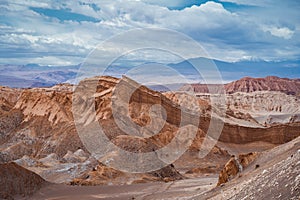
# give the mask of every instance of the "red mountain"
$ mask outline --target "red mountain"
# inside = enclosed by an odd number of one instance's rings
[[[246,77],[236,81],[226,84],[225,87],[227,93],[244,92],[266,91],[278,91],[283,92],[289,94],[296,94],[300,93],[300,79],[295,79],[281,78],[274,76],[268,76],[264,78],[256,78]]]
[[[299,94],[300,92],[300,79],[295,79],[281,78],[274,76],[268,76],[264,78],[257,78],[245,77],[239,80],[235,81],[229,83],[224,85],[224,89],[226,90],[226,93],[247,92],[264,91],[278,91],[283,92],[287,94]],[[214,93],[221,90],[222,86],[221,84],[213,84],[209,85],[210,90],[208,90],[208,88],[206,84],[189,84],[191,85],[186,85],[181,88],[180,90],[186,91],[190,91],[192,90],[197,93]]]

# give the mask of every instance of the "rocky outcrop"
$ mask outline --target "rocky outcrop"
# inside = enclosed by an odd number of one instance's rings
[[[13,105],[17,102],[18,98],[22,91],[22,89],[18,89],[6,87],[0,86],[0,99],[3,99],[0,102],[3,102],[4,99],[6,102],[9,102],[9,104]]]
[[[36,191],[38,190],[46,184],[46,181],[43,179],[38,175],[22,167],[13,162],[9,162],[11,163],[0,164],[0,198],[3,199],[13,199],[13,196],[18,195],[23,196],[27,196],[32,194]]]
[[[28,121],[34,117],[40,116],[43,117],[47,117],[49,122],[55,125],[60,122],[65,122],[72,121],[72,117],[71,108],[72,104],[71,97],[72,93],[64,90],[59,87],[56,87],[48,89],[27,89],[22,92],[14,108],[21,110],[25,116],[25,120]]]
[[[232,156],[228,162],[225,165],[223,169],[220,173],[219,175],[219,179],[217,185],[218,186],[229,181],[238,175],[239,172],[241,172],[247,167],[257,158],[258,154],[259,153],[254,152],[250,152],[252,153],[238,155],[238,157]]]
[[[159,170],[147,173],[136,173],[134,174],[120,171],[100,163],[94,169],[89,172],[84,174],[80,177],[74,179],[68,184],[75,185],[103,185],[108,183],[116,185],[132,184],[137,183],[142,183],[158,181],[162,181],[167,182],[171,181],[180,180],[184,178],[172,165],[167,166]]]
[[[223,169],[220,173],[219,175],[219,179],[217,185],[218,186],[222,184],[227,182],[236,176],[240,171],[239,164],[235,157],[232,157],[225,165]]]
[[[250,165],[257,157],[259,154],[256,152],[251,152],[247,154],[241,154],[238,156],[238,160],[243,169]]]

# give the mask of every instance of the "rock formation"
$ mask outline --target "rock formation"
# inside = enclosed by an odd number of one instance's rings
[[[241,154],[237,156],[239,157],[232,156],[230,159],[225,165],[223,169],[220,173],[219,175],[219,179],[217,185],[218,186],[229,181],[238,175],[238,173],[243,171],[246,168],[255,160],[258,155],[258,153],[256,152],[252,152],[247,154]]]
[[[296,95],[300,93],[300,79],[295,79],[281,78],[274,76],[268,76],[264,78],[256,78],[246,77],[236,81],[234,81],[224,85],[216,84],[212,84],[208,86],[204,84],[194,84],[186,85],[181,88],[182,91],[191,91],[197,93],[212,93],[218,91],[218,92],[222,91],[222,87],[224,87],[225,91],[230,94],[238,92],[246,92],[246,93],[258,91],[275,91],[282,92],[288,94],[292,94]]]
[[[261,78],[254,78],[246,77],[241,79],[237,81],[235,81],[225,85],[226,91],[227,93],[244,92],[266,91],[276,91],[283,92],[287,94],[298,94],[300,91],[300,81],[299,79],[295,79],[281,78],[274,76],[267,76],[269,77]]]
[[[219,175],[219,179],[217,185],[218,186],[222,184],[227,182],[236,176],[240,171],[239,164],[235,157],[232,157],[225,165],[223,170],[221,171]]]
[[[200,176],[207,174],[214,174],[224,166],[230,157],[229,153],[218,146],[213,147],[205,158],[200,157],[202,145],[212,119],[218,121],[224,120],[224,128],[219,138],[210,137],[211,140],[218,139],[226,145],[230,143],[243,145],[261,142],[277,145],[285,143],[299,136],[299,130],[300,124],[295,120],[289,121],[289,123],[264,126],[245,113],[237,111],[243,106],[229,107],[233,112],[228,111],[223,120],[218,114],[212,115],[212,111],[220,109],[212,106],[208,100],[199,98],[183,93],[168,93],[162,94],[140,85],[127,77],[120,79],[105,76],[85,79],[75,89],[83,92],[75,95],[71,85],[63,84],[48,88],[20,89],[0,88],[0,163],[6,163],[13,161],[38,174],[49,182],[62,183],[70,183],[76,185],[94,185],[101,184],[134,183],[154,181],[170,181],[185,178],[181,174],[187,177]],[[106,136],[110,141],[110,147],[116,145],[119,149],[134,153],[149,153],[157,151],[171,143],[174,148],[182,146],[176,138],[177,131],[182,127],[187,127],[182,138],[187,138],[190,145],[183,151],[183,155],[173,164],[168,164],[164,168],[135,175],[130,174],[113,168],[109,165],[109,161],[119,155],[115,152],[110,152],[102,158],[95,158],[84,145],[78,134],[74,121],[77,113],[81,116],[76,123],[87,127],[94,122],[100,124]],[[237,171],[233,165],[236,159],[230,161],[224,173],[224,180],[228,180]],[[253,161],[251,155],[241,156],[238,159],[243,168]],[[195,132],[194,138],[184,137],[191,132]],[[282,105],[281,111],[289,111],[290,109]],[[73,105],[81,105],[75,111]],[[90,114],[91,110],[95,111],[96,115]],[[293,96],[293,103],[298,104]],[[91,84],[97,87],[90,88]],[[237,102],[236,98],[232,102]]]
[[[151,182],[162,181],[166,182],[178,180],[185,178],[175,169],[173,165],[170,165],[163,168],[162,169],[147,173],[135,173],[135,174],[123,172],[110,167],[105,166],[104,164],[100,163],[90,171],[77,178],[73,179],[70,183],[72,185],[83,185],[85,186],[110,184],[117,185],[131,184]]]

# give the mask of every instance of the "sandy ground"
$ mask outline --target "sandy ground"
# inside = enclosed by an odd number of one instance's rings
[[[76,200],[115,199],[123,200],[130,199],[141,199],[145,200],[162,199],[192,199],[246,199],[289,199],[298,200],[300,196],[300,136],[294,140],[290,142],[262,152],[256,160],[238,176],[223,186],[215,187],[219,177],[215,175],[198,178],[187,179],[165,183],[160,182],[152,183],[128,185],[94,186],[73,186],[53,184],[43,188],[30,198],[34,200],[44,199],[49,200],[63,200],[72,199]]]
[[[192,179],[187,179],[173,182],[163,183],[156,183],[136,184],[132,185],[110,186],[70,186],[66,185],[52,184],[44,188],[37,192],[34,196],[30,197],[30,199],[37,200],[65,200],[69,199],[78,200],[83,200],[108,199],[115,200],[138,199],[181,199],[185,196],[187,196],[190,192],[200,194],[210,190],[216,185],[218,178],[217,176],[211,176],[209,177],[198,178]]]

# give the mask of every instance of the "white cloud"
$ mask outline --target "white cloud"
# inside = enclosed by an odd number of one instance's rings
[[[204,30],[217,28],[222,26],[222,23],[231,23],[234,19],[235,15],[231,13],[224,9],[222,5],[217,3],[212,2],[208,2],[199,6],[193,6],[180,11],[175,10],[171,11],[160,17],[158,21],[160,22],[162,26],[167,27],[186,32],[186,30],[195,30],[200,32]]]
[[[272,26],[268,27],[264,27],[263,30],[269,32],[274,36],[286,39],[291,39],[294,34],[294,31],[293,31],[286,27],[279,27]]]
[[[182,0],[160,2],[155,0],[143,0],[139,1],[129,0],[104,0],[92,1],[88,0],[63,2],[47,0],[41,3],[35,0],[27,0],[19,3],[6,2],[0,6],[2,11],[0,23],[0,45],[6,49],[0,49],[1,57],[0,63],[9,62],[11,57],[21,55],[20,62],[27,57],[34,58],[51,57],[51,64],[56,55],[58,63],[62,63],[60,57],[72,56],[67,58],[76,57],[82,59],[99,43],[116,34],[135,28],[153,27],[170,28],[186,34],[195,39],[206,48],[211,57],[227,61],[234,61],[247,58],[255,58],[273,60],[287,59],[299,57],[299,49],[296,44],[289,39],[299,40],[299,15],[295,6],[287,8],[291,3],[287,1],[285,7],[283,3],[269,4],[269,0],[257,0],[253,1],[237,0],[221,0],[241,4],[262,6],[266,9],[249,10],[243,10],[234,13],[227,10],[221,4],[212,1],[196,6],[188,7],[181,10],[169,10],[166,6],[176,7],[183,4]],[[39,14],[31,10],[30,7],[41,7],[51,9],[68,9],[72,12],[96,18],[101,22],[71,21],[65,21]],[[96,10],[91,7],[91,3],[95,3],[100,9]],[[174,43],[179,46],[179,42],[174,39]],[[163,42],[162,38],[157,39]]]

